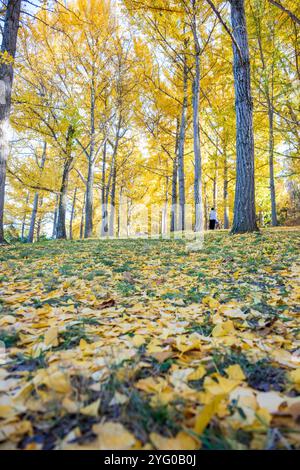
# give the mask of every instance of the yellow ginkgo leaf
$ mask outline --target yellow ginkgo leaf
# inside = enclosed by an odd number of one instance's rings
[[[194,430],[197,434],[201,434],[205,429],[217,411],[219,405],[221,401],[224,397],[224,395],[218,395],[209,402],[211,403],[206,404],[200,412],[196,418],[196,420]]]
[[[246,379],[245,375],[240,366],[241,365],[236,364],[234,365],[232,365],[226,368],[225,371],[229,379],[237,380],[241,380],[241,381]]]
[[[97,424],[93,426],[93,431],[97,436],[97,448],[100,450],[124,450],[129,449],[133,447],[136,441],[135,437],[125,428],[122,424],[113,422],[107,422],[103,424]]]
[[[58,346],[58,328],[56,327],[50,327],[45,334],[44,338],[44,342],[46,346],[51,346],[55,347]]]
[[[92,403],[80,409],[80,413],[85,415],[90,416],[97,417],[98,415],[100,403],[101,400],[99,399]]]
[[[233,322],[230,320],[225,321],[225,322],[217,324],[214,328],[212,332],[212,336],[215,337],[220,337],[228,335],[234,331],[235,330]]]
[[[150,433],[150,439],[154,446],[159,450],[194,450],[199,449],[200,443],[194,438],[185,432],[180,432],[173,438],[168,438],[156,433]]]

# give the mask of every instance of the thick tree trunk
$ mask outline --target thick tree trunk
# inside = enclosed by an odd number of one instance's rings
[[[4,205],[5,193],[6,171],[7,160],[9,151],[9,118],[11,106],[11,98],[13,79],[13,63],[6,63],[4,62],[0,64],[0,244],[5,243],[4,236]],[[8,53],[10,57],[15,58],[18,31],[20,18],[21,0],[7,0],[6,12],[4,20],[4,25],[2,33],[2,38],[1,53]]]
[[[76,196],[77,192],[77,186],[74,191],[72,205],[70,220],[69,232],[69,236],[70,240],[73,240],[73,223],[75,215]]]
[[[234,76],[236,119],[236,182],[235,195],[234,216],[232,233],[240,233],[258,231],[256,220],[255,205],[254,163],[253,111],[253,106],[251,92],[249,51],[245,13],[244,0],[230,0],[231,6],[231,20],[234,37],[237,45],[233,44],[234,66],[233,64]]]
[[[187,94],[188,74],[188,70],[186,60],[186,56],[185,59],[183,74],[183,99],[181,117],[179,133],[178,152],[177,160],[178,164],[178,171],[179,193],[179,211],[178,230],[184,231],[185,227],[185,185],[184,162],[184,155],[185,137],[186,125],[187,103]]]
[[[195,232],[199,232],[203,230],[203,208],[202,185],[202,164],[201,160],[200,137],[199,112],[200,90],[200,49],[199,40],[197,35],[196,14],[195,10],[196,8],[196,4],[195,0],[192,0],[193,8],[193,16],[192,25],[194,40],[194,54],[195,65],[193,85],[192,89],[193,93],[192,101],[193,107],[193,136],[194,158],[194,193],[195,215],[195,226],[194,228]]]
[[[66,140],[66,144],[65,159],[62,178],[59,197],[58,210],[57,226],[56,237],[58,239],[67,239],[66,226],[66,216],[67,200],[67,196],[69,176],[71,169],[73,160],[72,155],[72,147],[75,130],[71,124],[68,129]]]
[[[216,159],[215,164],[215,173],[213,181],[213,205],[216,211],[217,209],[218,189],[218,163]]]
[[[228,203],[228,166],[226,153],[225,152],[224,159],[224,165],[223,184],[223,196],[224,216],[224,229],[228,229],[229,227],[229,222]]]

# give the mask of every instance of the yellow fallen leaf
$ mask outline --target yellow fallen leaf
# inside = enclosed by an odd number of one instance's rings
[[[235,330],[233,322],[231,320],[227,320],[227,321],[217,324],[214,328],[212,332],[212,336],[215,337],[220,337],[225,336],[231,333]]]
[[[181,431],[173,438],[167,438],[156,433],[150,433],[150,439],[154,446],[159,450],[194,450],[199,449],[200,443],[194,438],[185,432]]]
[[[107,422],[103,424],[97,424],[93,426],[93,431],[97,436],[97,448],[100,450],[124,450],[132,448],[136,441],[135,437],[125,428],[122,424],[113,422]]]
[[[202,365],[200,365],[197,369],[188,375],[188,380],[199,380],[206,374],[206,370],[204,366]]]
[[[297,368],[297,369],[291,372],[290,373],[289,375],[293,383],[300,384],[300,368]]]
[[[121,405],[127,402],[128,402],[129,399],[128,396],[125,395],[118,392],[115,392],[115,394],[111,401],[110,401],[109,405],[112,406],[117,405]]]
[[[218,406],[225,395],[218,395],[212,399],[210,403],[206,404],[196,418],[196,420],[194,430],[197,434],[201,434],[205,429],[217,411],[218,407]]]
[[[80,409],[80,413],[85,415],[90,416],[97,417],[99,412],[100,400],[100,398],[92,403]]]
[[[232,365],[226,368],[225,371],[229,379],[237,380],[241,380],[241,381],[246,379],[245,375],[242,370],[240,366],[241,365],[236,364],[234,365]]]
[[[55,347],[58,346],[58,328],[56,327],[52,327],[48,329],[44,336],[44,342],[46,346],[51,346]]]
[[[71,387],[70,383],[66,374],[61,371],[55,371],[57,372],[50,373],[45,378],[44,383],[51,389],[57,392],[62,393],[68,393],[71,391]]]

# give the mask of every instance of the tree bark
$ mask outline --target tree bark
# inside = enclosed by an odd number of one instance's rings
[[[249,52],[246,21],[245,15],[244,0],[230,0],[231,6],[231,20],[234,38],[240,50],[233,43],[233,62],[236,116],[236,184],[235,193],[234,216],[232,233],[240,233],[258,231],[256,220],[255,205],[254,163],[253,109],[253,105],[251,92]]]
[[[109,236],[113,237],[114,235],[115,212],[115,208],[116,200],[115,202],[116,194],[116,175],[117,177],[116,163],[114,162],[113,174],[112,179],[111,201],[111,207],[109,223]]]
[[[70,240],[73,240],[73,222],[75,214],[76,197],[77,191],[77,186],[74,191],[72,205],[70,221],[69,232],[69,236]]]
[[[86,193],[85,216],[85,230],[84,237],[87,238],[91,237],[93,232],[93,197],[94,175],[94,168],[95,134],[95,94],[94,79],[92,79],[91,94],[91,99],[90,122],[90,146],[88,160],[88,174],[86,186]]]
[[[177,214],[176,210],[177,200],[177,184],[178,168],[177,159],[178,147],[179,125],[179,119],[177,118],[176,134],[175,149],[175,154],[173,159],[172,178],[172,203],[171,212],[170,227],[170,231],[173,232],[176,230],[176,220]]]
[[[29,190],[26,197],[26,205],[22,222],[21,235],[21,240],[24,241],[25,235],[25,230],[27,214],[27,207],[29,200],[29,194],[30,196]]]
[[[224,229],[228,229],[229,227],[229,222],[228,203],[228,165],[226,152],[225,151],[224,158],[224,165],[223,184],[223,196],[224,216]]]
[[[199,107],[200,95],[200,54],[201,50],[197,33],[196,14],[196,4],[195,0],[192,0],[193,12],[192,26],[194,41],[194,54],[195,66],[193,84],[192,90],[193,92],[192,102],[193,106],[193,136],[194,158],[194,193],[195,215],[195,226],[194,228],[195,232],[199,232],[203,230],[203,207],[202,184],[202,167],[200,143]]]
[[[80,231],[80,239],[82,239],[84,234],[84,221],[85,207],[85,203],[86,195],[84,194],[83,204],[82,207],[81,214]]]
[[[181,115],[179,135],[178,152],[177,160],[178,164],[178,171],[179,193],[179,218],[178,229],[184,232],[185,226],[185,185],[184,162],[184,157],[185,137],[186,125],[187,103],[187,93],[188,75],[188,71],[186,57],[184,57],[183,82],[183,99]]]
[[[9,137],[8,133],[9,127],[9,119],[11,107],[11,99],[13,79],[14,72],[13,67],[13,63],[3,63],[0,63],[0,244],[5,243],[4,234],[4,207],[5,193],[6,171],[7,160],[9,151]],[[11,58],[15,59],[18,30],[20,20],[21,0],[8,0],[7,3],[2,36],[1,53],[8,53]]]
[[[106,177],[106,160],[107,144],[105,140],[104,145],[103,151],[102,168],[102,177],[101,181],[102,185],[101,192],[101,237],[103,237],[107,235],[107,210],[106,189],[106,183],[105,185]]]
[[[66,214],[67,200],[68,182],[73,160],[72,153],[72,147],[75,130],[73,126],[70,124],[67,132],[66,143],[66,157],[64,163],[63,173],[61,183],[59,199],[56,237],[58,239],[67,239],[66,226]]]
[[[29,232],[27,240],[28,243],[33,243],[34,239],[34,234],[36,222],[36,217],[38,212],[39,202],[39,194],[40,193],[36,192],[34,198],[33,206],[32,211],[30,225]],[[39,167],[40,167],[41,172],[43,171],[46,159],[46,153],[47,145],[45,141],[43,151],[41,163]]]
[[[55,209],[54,208],[53,219],[53,225],[52,234],[52,238],[53,240],[56,236],[56,228],[57,222],[58,206],[58,202],[59,198],[57,194],[56,196]]]

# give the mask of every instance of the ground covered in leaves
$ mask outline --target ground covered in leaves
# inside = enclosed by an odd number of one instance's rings
[[[232,236],[220,231],[206,235],[203,250],[188,253],[182,240],[153,240],[46,242],[30,245],[0,247],[0,339],[2,346],[0,358],[0,449],[250,449],[300,448],[300,396],[299,249],[300,231],[294,230],[264,231],[260,234]]]

